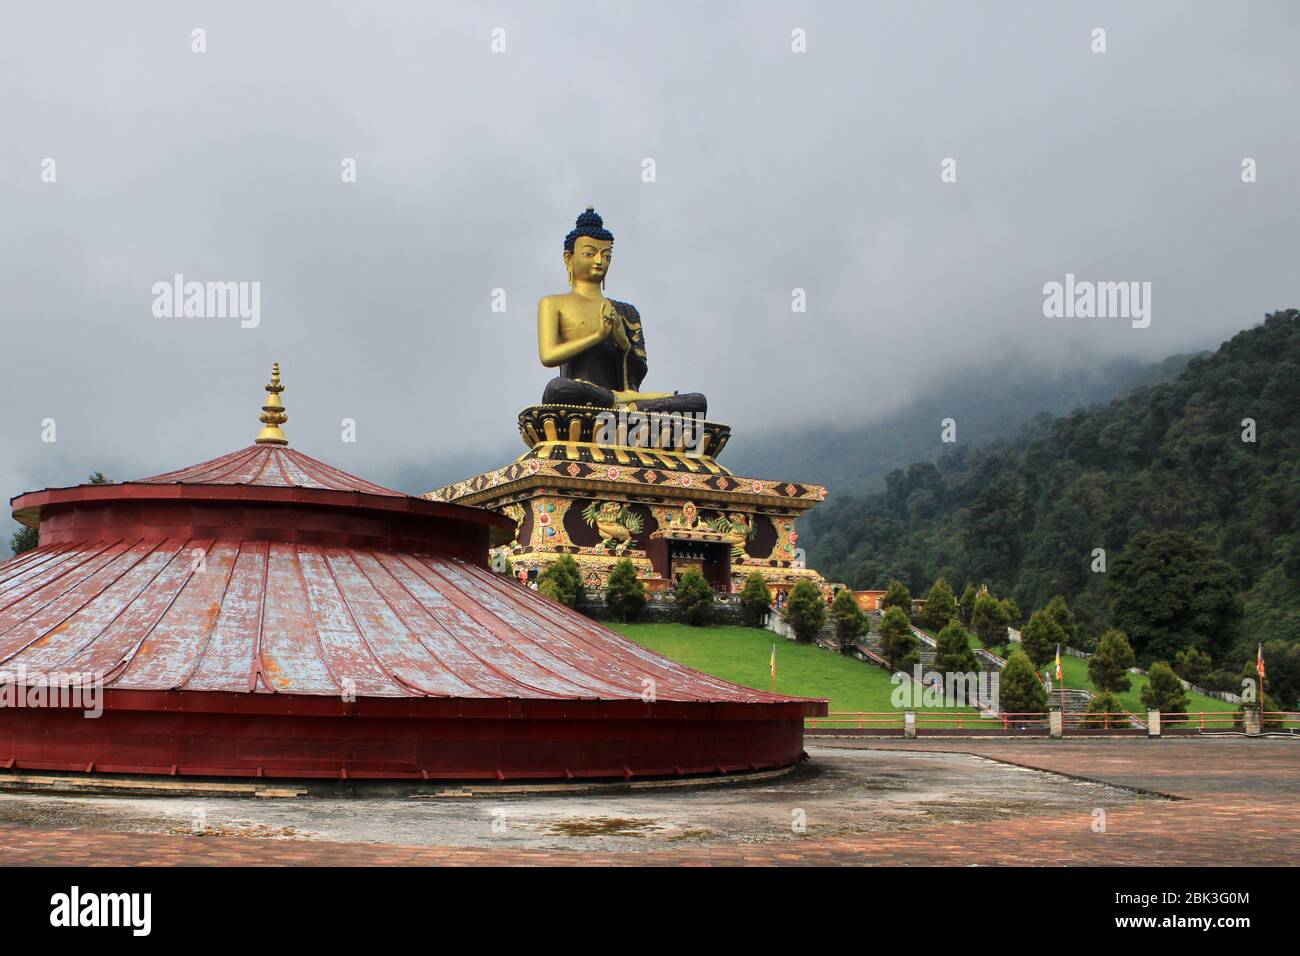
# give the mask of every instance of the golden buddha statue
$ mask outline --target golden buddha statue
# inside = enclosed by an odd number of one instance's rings
[[[638,390],[648,370],[644,337],[638,312],[631,304],[606,298],[602,289],[611,263],[613,237],[591,206],[577,218],[575,228],[565,237],[563,258],[568,272],[570,292],[542,297],[538,305],[538,344],[541,363],[548,368],[559,368],[560,375],[549,382],[542,397],[545,404],[585,405],[605,408],[624,407],[636,410],[705,413],[708,409],[705,395],[645,392]]]

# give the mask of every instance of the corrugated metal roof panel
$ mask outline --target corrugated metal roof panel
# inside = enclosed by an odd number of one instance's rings
[[[138,480],[133,483],[154,484],[194,484],[245,485],[253,487],[296,487],[340,491],[351,491],[377,495],[407,497],[402,493],[373,483],[335,468],[287,446],[267,444],[255,444],[223,456],[178,470]]]
[[[436,555],[253,540],[178,539],[105,541],[43,547],[0,564],[0,669],[12,672],[102,672],[108,688],[339,696],[350,691],[360,697],[420,697],[639,700],[650,691],[656,700],[769,703],[795,699],[733,685],[658,656],[597,623],[510,580],[459,559]]]

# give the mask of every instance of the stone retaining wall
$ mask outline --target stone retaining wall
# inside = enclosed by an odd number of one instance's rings
[[[647,595],[647,605],[638,619],[641,623],[678,623],[676,603],[671,592],[655,592]],[[715,595],[711,623],[724,625],[731,624],[739,625],[743,623],[739,595]],[[601,592],[590,593],[579,609],[583,613],[597,620],[608,621],[613,617],[607,609]]]

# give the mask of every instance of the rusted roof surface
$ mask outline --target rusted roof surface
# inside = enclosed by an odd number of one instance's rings
[[[800,700],[736,686],[663,658],[595,622],[516,583],[470,563],[436,555],[251,540],[175,539],[165,540],[111,540],[44,546],[0,564],[0,671],[101,673],[108,688],[215,691],[337,696],[350,690],[360,697],[430,697],[572,699],[698,701],[766,703]],[[250,456],[240,453],[225,458],[233,475],[243,455],[248,478],[259,479]]]
[[[211,460],[182,469],[139,480],[133,483],[156,484],[196,484],[243,485],[257,487],[294,487],[324,490],[359,492],[368,494],[405,497],[404,493],[383,487],[335,468],[289,447],[269,444],[254,444],[247,447]]]

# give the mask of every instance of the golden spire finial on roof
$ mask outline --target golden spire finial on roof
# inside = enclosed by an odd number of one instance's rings
[[[280,426],[288,420],[280,395],[284,388],[280,381],[280,367],[278,362],[273,364],[271,382],[265,386],[268,396],[267,402],[262,407],[262,414],[258,417],[264,426],[256,436],[256,443],[265,444],[288,445],[288,440]]]

